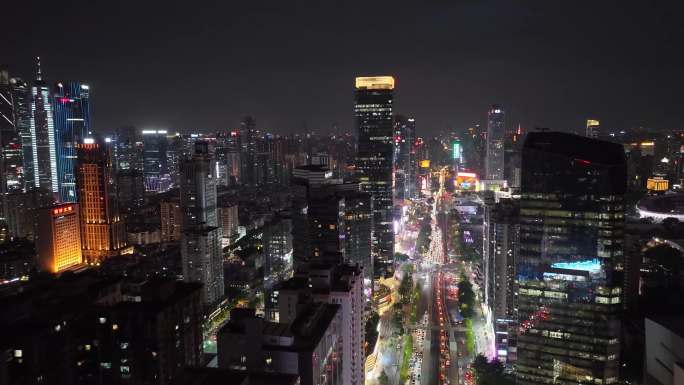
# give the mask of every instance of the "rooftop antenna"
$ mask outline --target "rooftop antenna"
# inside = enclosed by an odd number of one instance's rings
[[[37,69],[36,80],[42,80],[42,75],[40,58],[38,55],[36,58],[37,65]]]

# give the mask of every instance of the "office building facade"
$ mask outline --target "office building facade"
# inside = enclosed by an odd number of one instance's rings
[[[487,116],[486,154],[485,157],[485,173],[486,179],[495,180],[504,180],[504,156],[505,126],[505,111],[500,105],[493,105],[489,110]]]
[[[41,271],[53,273],[60,272],[83,263],[81,244],[81,235],[79,209],[78,204],[60,204],[40,209],[37,218],[38,225],[37,232],[36,249],[38,257],[38,266]]]
[[[145,190],[149,192],[162,192],[167,190],[171,184],[167,156],[168,145],[167,130],[142,130],[143,148],[143,169],[145,180]]]
[[[394,157],[395,165],[395,191],[394,198],[401,200],[414,198],[416,190],[416,165],[414,144],[416,131],[415,118],[401,115],[396,115],[394,123],[395,131],[394,135],[395,151]]]
[[[26,81],[20,78],[12,77],[9,81],[13,99],[14,109],[15,126],[21,139],[22,163],[22,170],[24,186],[21,188],[24,192],[34,187],[34,171],[31,129],[31,104],[30,99],[31,89]]]
[[[89,263],[98,263],[110,257],[118,255],[122,252],[126,245],[125,225],[119,212],[116,188],[113,184],[113,170],[109,150],[103,141],[90,138],[85,138],[83,142],[75,145],[77,157],[76,170],[76,192],[78,199],[81,219],[82,247],[84,256]]]
[[[56,142],[55,135],[52,101],[50,91],[47,83],[43,80],[39,57],[38,60],[38,68],[36,78],[31,88],[31,111],[30,126],[32,146],[32,154],[34,169],[34,186],[44,193],[44,202],[50,202],[55,200],[59,191],[58,187]]]
[[[390,265],[393,261],[394,247],[392,169],[394,164],[393,121],[393,100],[394,78],[388,76],[356,78],[355,105],[355,120],[358,133],[358,148],[356,164],[362,191],[371,194],[373,201],[373,244],[376,270],[380,271],[382,266]]]
[[[562,383],[567,384],[610,384],[618,381],[621,296],[621,273],[617,271],[623,258],[624,198],[626,187],[626,163],[623,149],[621,145],[558,132],[530,132],[523,145],[519,253],[516,265],[518,292],[518,325],[516,375],[518,384]]]
[[[75,81],[59,82],[55,85],[53,98],[55,139],[57,160],[57,180],[60,202],[77,202],[75,173],[77,155],[76,144],[83,141],[90,133],[91,128],[90,109],[90,88],[88,84]]]

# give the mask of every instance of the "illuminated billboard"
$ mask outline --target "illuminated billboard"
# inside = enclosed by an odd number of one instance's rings
[[[421,168],[430,168],[430,160],[421,160],[420,165]]]
[[[462,172],[458,172],[455,180],[454,185],[457,190],[473,191],[477,191],[478,181],[479,179],[476,173]]]

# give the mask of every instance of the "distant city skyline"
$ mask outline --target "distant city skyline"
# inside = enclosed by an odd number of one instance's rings
[[[33,79],[35,56],[42,56],[45,78],[85,81],[92,86],[93,130],[106,133],[130,124],[143,129],[166,129],[183,132],[236,128],[244,115],[255,116],[259,128],[285,134],[307,127],[318,132],[332,131],[334,123],[346,132],[353,132],[353,94],[350,90],[355,77],[389,73],[397,79],[395,112],[415,116],[419,135],[429,135],[445,129],[464,129],[475,124],[485,124],[488,105],[506,105],[508,122],[528,128],[547,127],[559,130],[584,130],[586,119],[598,119],[606,129],[638,127],[675,128],[684,126],[684,118],[677,112],[684,101],[680,93],[684,80],[679,74],[684,53],[676,48],[684,30],[677,18],[683,5],[673,2],[650,4],[635,1],[575,2],[566,4],[540,2],[518,5],[481,1],[411,3],[380,1],[369,4],[356,1],[315,3],[291,2],[228,3],[196,6],[188,12],[185,5],[122,1],[107,5],[78,1],[42,5],[38,11],[32,3],[13,2],[7,5],[7,31],[22,31],[4,44],[2,57],[12,76]],[[88,32],[76,38],[67,33],[55,34],[66,25],[77,25]],[[363,15],[381,15],[369,23]],[[31,28],[22,27],[30,16]]]

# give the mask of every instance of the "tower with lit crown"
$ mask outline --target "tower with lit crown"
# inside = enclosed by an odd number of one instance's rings
[[[362,191],[371,194],[373,202],[373,253],[376,260],[376,272],[382,271],[383,267],[392,264],[394,249],[392,171],[394,162],[393,123],[393,102],[394,78],[390,76],[378,76],[376,77],[357,77],[355,84],[355,118],[358,131],[358,151],[356,159],[356,166],[360,181]]]

